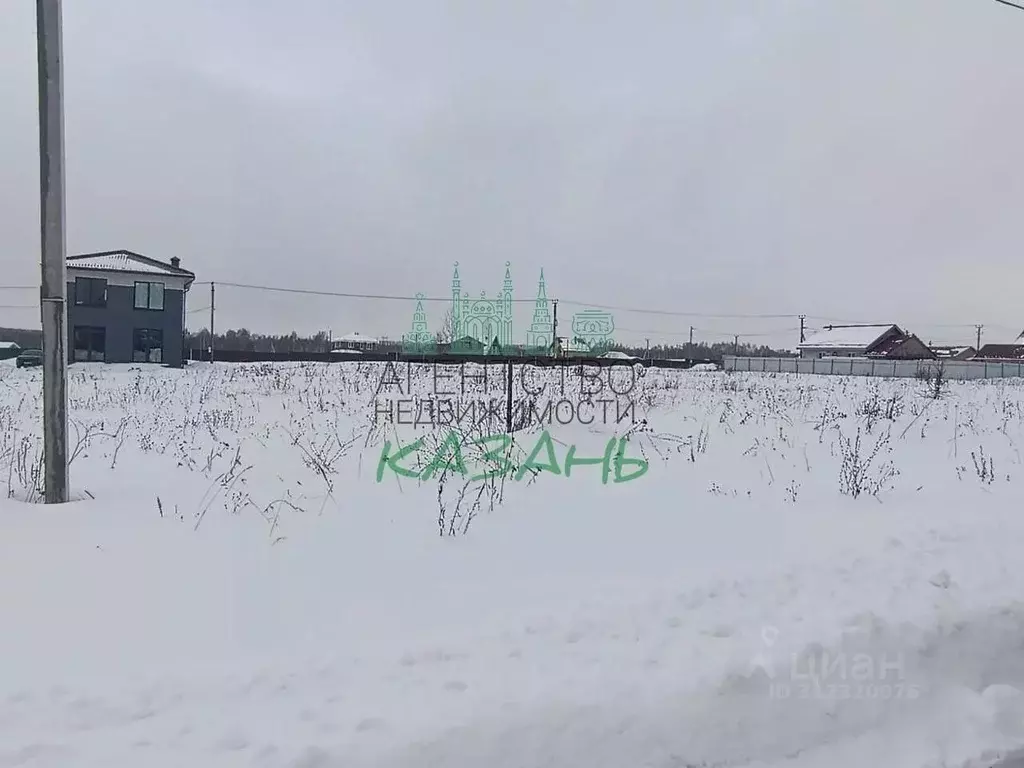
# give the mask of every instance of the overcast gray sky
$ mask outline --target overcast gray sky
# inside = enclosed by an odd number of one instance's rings
[[[93,0],[64,3],[68,253],[127,247],[163,260],[178,255],[199,279],[374,294],[446,296],[455,259],[471,294],[500,289],[506,259],[512,262],[517,298],[532,298],[541,266],[551,295],[571,301],[721,315],[808,314],[811,326],[829,319],[902,323],[927,339],[973,340],[973,322],[987,323],[986,341],[1010,341],[1024,326],[1024,14],[988,0],[571,0],[429,0]],[[38,149],[34,3],[6,2],[0,32],[0,165],[0,232],[5,285],[38,285]],[[411,304],[268,294],[218,289],[218,328],[401,334],[410,324]],[[694,325],[703,339],[754,333],[775,334],[757,340],[796,343],[790,319],[661,317],[616,311],[619,338],[679,339]],[[38,310],[0,308],[0,325],[38,326]],[[0,290],[0,305],[32,303],[38,293]],[[208,307],[208,286],[189,294],[190,309]],[[517,313],[517,339],[531,314],[524,304]],[[431,304],[427,311],[436,324],[445,307]],[[189,324],[203,326],[207,315],[197,310]]]

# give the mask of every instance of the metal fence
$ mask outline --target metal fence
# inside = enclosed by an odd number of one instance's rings
[[[725,370],[739,372],[784,373],[920,378],[934,376],[940,369],[945,378],[953,380],[970,380],[1020,377],[1024,376],[1024,363],[1019,362],[979,361],[894,360],[838,357],[830,357],[815,359],[747,357],[726,356],[723,361]]]

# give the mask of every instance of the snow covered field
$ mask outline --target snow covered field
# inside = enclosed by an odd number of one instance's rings
[[[347,768],[683,768],[687,766],[987,766],[1024,743],[1024,513],[1024,386],[1012,380],[936,385],[921,381],[676,371],[648,372],[630,394],[638,421],[547,424],[561,470],[467,483],[443,467],[424,482],[379,466],[382,449],[423,438],[425,464],[450,430],[385,423],[380,414],[382,364],[192,365],[186,370],[77,365],[70,370],[73,503],[57,508],[38,504],[40,372],[0,365],[0,654],[0,766]],[[602,457],[611,437],[628,436],[627,458],[647,457],[649,471],[627,482],[603,481],[600,465],[563,466],[571,444],[579,457]],[[517,433],[512,461],[518,468],[540,437],[535,428]],[[558,372],[535,372],[530,387],[553,383]],[[566,399],[579,401],[580,382],[570,381]],[[421,389],[430,372],[416,371],[410,380]]]

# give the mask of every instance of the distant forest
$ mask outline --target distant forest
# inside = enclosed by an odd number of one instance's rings
[[[638,357],[703,359],[719,361],[726,355],[777,357],[793,355],[790,351],[774,349],[768,346],[746,343],[720,342],[710,343],[697,342],[692,345],[686,343],[670,346],[653,344],[650,348],[615,345],[613,349]],[[271,352],[317,352],[330,350],[331,339],[325,331],[312,336],[301,336],[294,332],[287,335],[268,335],[253,333],[244,328],[215,335],[215,348],[227,350]],[[209,344],[209,332],[205,329],[196,333],[186,333],[186,349],[206,349]],[[385,349],[389,346],[397,350],[400,346],[399,342],[385,342],[381,343]]]
[[[686,343],[670,346],[653,344],[650,348],[615,345],[615,349],[637,357],[705,359],[719,362],[723,355],[758,356],[770,357],[791,356],[791,352],[743,342],[735,346],[732,342],[697,343],[690,345]],[[330,347],[330,338],[327,333],[319,333],[313,336],[301,336],[295,332],[285,335],[268,335],[253,333],[244,328],[216,334],[215,345],[216,349],[245,351],[308,352],[328,351]],[[0,341],[16,342],[21,348],[38,348],[41,344],[41,332],[37,330],[0,328]],[[205,349],[209,343],[209,333],[205,329],[195,333],[186,333],[186,349]],[[396,341],[393,346],[397,349],[399,345]]]
[[[22,349],[40,348],[42,339],[40,330],[5,328],[0,328],[0,342],[11,342],[15,343]]]

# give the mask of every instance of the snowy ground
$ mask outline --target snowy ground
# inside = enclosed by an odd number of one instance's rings
[[[687,766],[987,766],[1024,744],[1024,517],[1022,510],[1024,386],[1003,380],[934,386],[922,381],[668,371],[643,376],[630,395],[641,423],[549,425],[560,467],[571,444],[585,457],[602,456],[610,437],[629,435],[627,457],[647,456],[650,470],[632,481],[602,483],[600,465],[467,484],[443,469],[428,482],[377,470],[383,444],[442,443],[448,428],[387,425],[380,416],[382,365],[355,362],[330,365],[194,365],[185,370],[79,365],[71,369],[73,503],[56,508],[38,504],[40,372],[0,366],[0,610],[0,766],[404,768],[683,768]],[[518,467],[539,436],[534,428],[517,434],[513,463]],[[578,402],[580,382],[569,381],[566,399]],[[429,374],[419,371],[409,381],[422,392]]]

